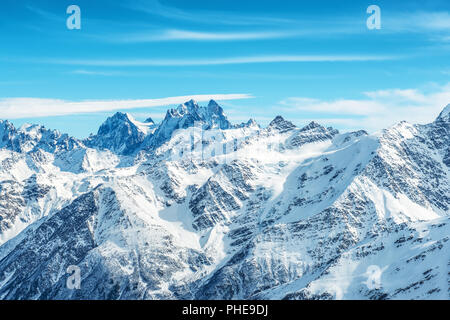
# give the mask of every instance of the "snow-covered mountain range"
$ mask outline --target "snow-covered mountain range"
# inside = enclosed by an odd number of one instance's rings
[[[252,120],[238,125],[231,124],[218,104],[212,100],[205,108],[191,101],[169,111],[161,123],[135,121],[129,114],[117,113],[105,121],[96,134],[83,141],[37,125],[26,125],[16,129],[9,121],[0,121],[0,299],[450,299],[450,105],[429,125],[416,125],[402,122],[373,136],[364,131],[342,133],[314,122],[300,129],[278,115],[265,129]],[[67,287],[68,266],[78,266],[81,272],[81,285],[78,290]]]

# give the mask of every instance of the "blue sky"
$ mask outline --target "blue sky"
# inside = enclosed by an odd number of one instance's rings
[[[101,0],[2,0],[0,11],[0,119],[8,119],[18,126],[26,122],[39,123],[79,137],[85,137],[96,130],[106,117],[117,111],[128,111],[140,121],[150,116],[160,122],[168,107],[173,107],[189,96],[195,96],[204,104],[211,96],[219,101],[232,121],[238,123],[254,118],[264,126],[279,113],[301,127],[312,120],[344,130],[363,128],[373,132],[402,120],[418,123],[430,122],[450,100],[450,2],[446,0],[416,1],[327,1],[221,0],[209,1],[137,0],[123,1]],[[368,5],[377,4],[381,10],[381,30],[369,30],[366,25]],[[81,10],[81,30],[67,30],[67,6],[77,4]]]

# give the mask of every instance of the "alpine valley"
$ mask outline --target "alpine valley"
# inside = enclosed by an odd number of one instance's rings
[[[212,100],[206,107],[191,101],[168,111],[160,125],[150,119],[139,123],[128,114],[118,113],[107,119],[96,133],[83,141],[37,125],[25,125],[17,129],[9,121],[0,121],[0,299],[450,299],[450,105],[444,108],[433,123],[418,125],[402,122],[373,136],[361,131],[342,133],[314,122],[300,129],[278,115],[265,129],[252,120],[239,125],[230,123],[221,107]],[[80,267],[81,289],[70,289],[67,285],[69,265]],[[203,151],[218,145],[232,145],[227,153]]]

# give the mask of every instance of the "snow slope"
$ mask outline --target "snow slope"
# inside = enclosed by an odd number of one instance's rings
[[[314,122],[301,129],[281,117],[276,117],[266,129],[253,122],[234,126],[227,120],[222,108],[212,100],[206,108],[191,101],[169,111],[161,124],[155,125],[152,121],[138,122],[129,115],[119,113],[106,120],[96,135],[81,141],[38,126],[28,125],[16,130],[9,122],[0,122],[0,299],[449,299],[450,172],[450,121],[447,106],[434,122],[426,125],[413,125],[403,122],[374,136],[362,131],[342,133]],[[66,288],[67,269],[71,264],[81,267],[82,283],[80,291]]]

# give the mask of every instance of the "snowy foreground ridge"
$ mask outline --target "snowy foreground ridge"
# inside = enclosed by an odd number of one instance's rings
[[[0,121],[0,299],[450,299],[450,105],[446,107],[435,121],[424,126],[402,122],[374,136],[362,131],[342,133],[314,122],[301,129],[281,117],[276,117],[267,128],[261,128],[254,120],[238,125],[231,124],[218,104],[212,101],[204,108],[191,101],[171,110],[159,125],[150,119],[140,123],[127,114],[118,113],[106,120],[96,135],[80,140],[37,125],[26,125],[18,129],[7,121]],[[69,266],[79,267],[81,282],[79,290],[68,286]]]

